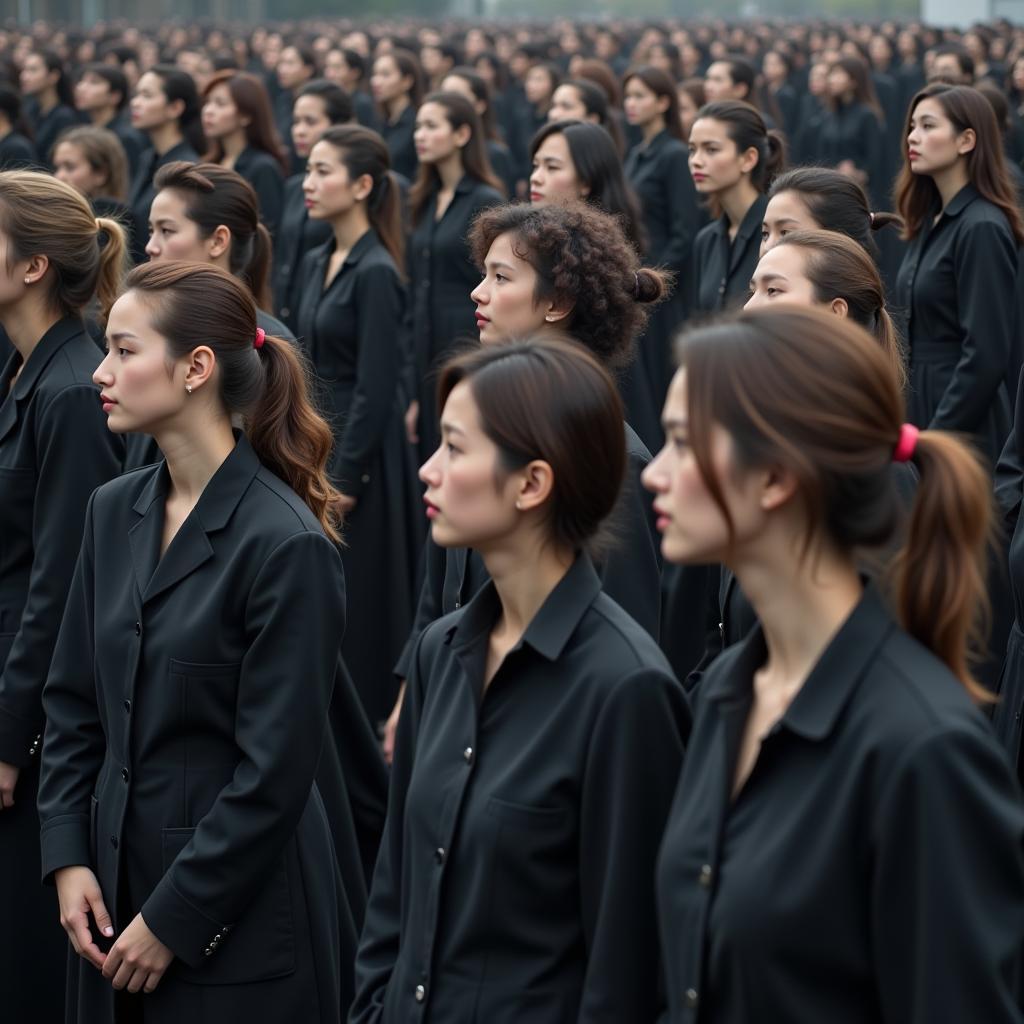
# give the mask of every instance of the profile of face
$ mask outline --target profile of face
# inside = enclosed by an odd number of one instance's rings
[[[441,444],[419,471],[419,478],[426,486],[424,498],[433,541],[441,547],[470,547],[484,553],[496,543],[512,534],[521,520],[521,512],[515,508],[519,474],[511,474],[500,483],[500,452],[483,430],[478,407],[468,382],[464,381],[454,387],[445,403],[441,418]]]
[[[178,119],[181,115],[184,105],[182,101],[169,102],[165,93],[163,80],[154,72],[146,72],[140,79],[130,102],[131,120],[134,127],[143,131],[155,130]]]
[[[663,119],[669,107],[669,97],[659,95],[651,89],[638,77],[634,76],[628,80],[624,88],[623,109],[627,122],[631,125],[642,127],[655,123],[659,118]]]
[[[311,219],[330,220],[347,215],[357,204],[366,200],[372,191],[372,178],[368,175],[362,175],[353,182],[340,150],[328,142],[321,140],[314,145],[310,155],[303,183],[303,189],[308,215]]]
[[[555,132],[543,140],[533,157],[531,174],[529,182],[531,203],[542,204],[554,201],[575,200],[585,198],[590,192],[589,186],[579,179],[565,136],[560,132]]]
[[[569,84],[561,84],[554,90],[547,118],[549,122],[571,120],[589,121],[593,123],[599,123],[599,117],[588,112],[576,87]]]
[[[935,54],[932,59],[928,75],[929,81],[939,81],[954,84],[971,84],[971,77],[963,72],[959,60],[955,54]]]
[[[688,138],[699,111],[699,107],[688,90],[680,85],[677,89],[680,125],[683,138]]]
[[[53,153],[54,174],[58,179],[72,186],[87,198],[94,198],[103,195],[108,182],[106,174],[92,167],[80,146],[72,142],[64,141],[58,143]]]
[[[156,194],[151,204],[149,220],[149,238],[145,250],[149,260],[155,262],[173,260],[215,263],[225,252],[230,243],[230,236],[226,228],[220,229],[206,239],[200,237],[198,225],[187,216],[187,203],[184,194],[172,189],[163,189]]]
[[[751,294],[745,308],[754,308],[775,303],[821,308],[829,306],[816,301],[814,286],[806,274],[806,252],[797,245],[781,245],[771,249],[761,257],[754,271],[751,281]]]
[[[86,71],[74,86],[74,99],[76,109],[83,112],[98,110],[116,105],[120,93],[111,93],[110,85],[105,79],[93,72]]]
[[[558,327],[567,317],[570,311],[561,309],[553,302],[537,302],[535,296],[537,275],[532,265],[516,253],[515,239],[509,232],[497,237],[491,245],[485,259],[484,276],[469,297],[477,304],[475,313],[481,344],[496,344],[512,337],[523,336],[543,327]]]
[[[779,54],[773,51],[768,51],[764,56],[762,64],[762,69],[765,79],[769,82],[776,85],[784,83],[788,76],[788,72],[786,64]]]
[[[312,77],[312,69],[304,63],[301,55],[295,47],[288,46],[283,49],[277,61],[275,70],[280,88],[287,90],[293,90],[299,87]]]
[[[823,97],[826,93],[828,89],[828,66],[823,63],[816,63],[811,66],[808,75],[808,92],[812,95],[818,97]]]
[[[535,106],[539,106],[550,101],[553,93],[553,81],[549,70],[542,66],[534,66],[529,69],[524,80],[524,90],[527,101]]]
[[[689,137],[689,166],[696,191],[704,195],[710,195],[722,192],[736,185],[757,166],[758,154],[753,148],[740,153],[728,132],[728,125],[716,119],[704,117],[695,121]]]
[[[768,202],[763,221],[760,253],[762,257],[783,238],[796,231],[807,230],[819,230],[825,227],[815,220],[800,193],[791,189],[774,194]]]
[[[240,132],[244,132],[250,122],[249,118],[241,114],[233,98],[228,83],[219,83],[210,90],[203,103],[201,115],[203,130],[207,138],[213,140],[222,140]]]
[[[309,156],[313,146],[331,125],[323,99],[315,95],[302,95],[297,98],[293,106],[293,112],[291,130],[293,145],[298,156],[305,158]]]
[[[19,82],[22,93],[27,96],[37,96],[48,88],[56,84],[57,73],[48,71],[44,58],[40,54],[30,53],[24,59],[19,77]]]
[[[734,99],[742,99],[741,89],[733,80],[730,63],[724,61],[715,61],[709,66],[704,79],[705,96],[708,103]]]
[[[936,98],[925,98],[920,101],[911,113],[907,141],[907,157],[910,169],[914,174],[933,175],[948,170],[975,148],[976,139],[974,130],[969,128],[959,133]]]
[[[372,94],[377,103],[389,103],[408,93],[412,87],[412,78],[403,75],[394,58],[388,53],[377,58],[374,62],[370,81]]]
[[[463,125],[458,128],[453,128],[448,111],[441,103],[428,102],[421,105],[417,112],[414,133],[414,143],[418,159],[423,164],[439,164],[460,153],[470,140],[472,131],[469,125]]]

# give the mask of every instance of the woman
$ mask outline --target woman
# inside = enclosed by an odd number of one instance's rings
[[[20,93],[12,87],[0,82],[0,171],[6,170],[29,169],[36,163],[36,152],[31,140],[31,128],[23,115]]]
[[[218,72],[211,77],[202,95],[202,127],[209,145],[205,160],[235,171],[251,184],[258,198],[260,216],[271,235],[275,232],[281,216],[284,182],[289,165],[275,128],[269,98],[262,82],[251,74],[227,70]]]
[[[439,389],[444,443],[420,470],[433,540],[444,547],[471,546],[480,553],[492,580],[465,607],[433,624],[416,644],[392,770],[388,818],[356,967],[358,992],[350,1020],[403,1023],[426,1008],[436,1020],[533,1021],[654,1020],[660,1008],[654,935],[653,862],[690,718],[684,696],[652,639],[604,593],[587,552],[603,521],[612,511],[626,470],[621,407],[613,382],[593,356],[564,340],[530,340],[467,353],[444,368]]]
[[[415,117],[423,93],[422,74],[418,61],[414,54],[402,48],[396,48],[375,58],[371,79],[371,89],[380,113],[381,133],[387,144],[393,170],[410,182],[416,177],[417,161],[414,141]]]
[[[409,339],[405,387],[411,401],[406,414],[406,428],[410,443],[418,445],[418,462],[423,462],[436,449],[439,438],[435,372],[457,343],[474,334],[475,323],[469,293],[480,278],[467,249],[466,234],[478,211],[503,202],[501,181],[493,173],[487,158],[481,122],[472,103],[459,93],[431,93],[417,111],[414,139],[420,169],[408,197],[412,229],[407,260],[410,296],[408,325]]]
[[[117,136],[111,130],[84,125],[71,128],[60,136],[53,150],[54,173],[57,178],[71,185],[87,198],[98,215],[124,219],[129,212],[125,204],[128,186],[128,165],[124,150]]]
[[[800,97],[790,82],[793,71],[792,59],[787,52],[780,48],[774,48],[765,53],[762,62],[762,71],[764,82],[762,90],[763,106],[768,106],[778,113],[778,122],[790,139],[795,137],[799,127],[799,111]]]
[[[283,321],[293,329],[302,286],[298,271],[305,253],[329,240],[331,228],[324,222],[309,218],[302,186],[305,172],[291,176],[285,183],[281,218],[274,236],[274,262],[273,271],[274,307]],[[308,83],[299,90],[294,105],[291,124],[292,146],[299,159],[306,162],[313,146],[330,126],[351,122],[353,113],[353,102],[344,90],[330,82],[320,79]]]
[[[895,302],[906,311],[910,383],[907,418],[919,428],[961,431],[972,436],[982,453],[994,463],[1010,428],[1009,398],[1004,380],[1013,349],[1017,248],[1024,239],[1024,228],[1005,165],[998,127],[990,105],[977,91],[964,86],[931,85],[914,96],[907,118],[905,162],[897,185],[897,203],[910,242],[897,281]]]
[[[59,135],[77,122],[71,87],[63,60],[55,51],[35,49],[29,52],[23,60],[19,78],[22,95],[26,98],[25,111],[32,128],[35,147],[38,158],[48,169],[52,169],[52,149]]]
[[[548,121],[548,116],[554,93],[562,78],[562,73],[555,64],[548,62],[534,62],[528,69],[523,79],[521,100],[517,106],[517,129],[514,136],[521,142],[521,162],[529,139]],[[521,164],[519,182],[524,182],[528,177],[528,168]],[[518,183],[516,195],[521,195],[523,191]]]
[[[334,849],[315,780],[345,617],[344,579],[337,552],[340,500],[324,473],[332,437],[310,402],[304,369],[293,345],[258,330],[251,295],[238,280],[217,267],[167,262],[135,269],[108,322],[109,352],[94,374],[112,433],[151,431],[168,461],[122,477],[94,493],[86,519],[82,551],[44,698],[48,718],[40,801],[44,875],[56,883],[65,928],[79,959],[68,972],[71,1021],[304,1021],[335,1024],[351,993],[338,965],[354,951],[353,905],[360,901],[358,875],[335,888]]]
[[[747,103],[738,101],[720,101],[703,106],[692,129],[689,142],[689,167],[697,193],[706,198],[717,219],[699,232],[694,245],[694,265],[696,269],[695,312],[708,313],[740,306],[749,295],[749,282],[758,258],[763,218],[768,203],[765,194],[774,177],[782,170],[785,158],[783,142],[777,132],[768,131],[759,112]]]
[[[379,135],[358,125],[329,128],[313,147],[304,186],[310,217],[329,223],[332,239],[306,256],[300,274],[305,286],[298,313],[298,332],[322,384],[324,403],[336,437],[328,469],[346,510],[346,545],[341,554],[347,578],[349,628],[341,648],[371,723],[386,719],[397,693],[391,669],[408,635],[415,598],[414,583],[422,538],[414,518],[418,500],[411,452],[404,435],[401,378],[403,354],[402,335],[406,295],[399,267],[404,264],[398,184],[389,170],[389,151]]]
[[[43,714],[41,698],[71,582],[89,496],[96,487],[121,473],[123,445],[107,433],[91,377],[101,357],[83,322],[83,312],[96,295],[105,311],[118,293],[125,255],[125,237],[118,223],[96,218],[87,201],[72,187],[40,172],[0,172],[0,244],[3,250],[0,325],[14,348],[0,375],[0,661],[0,897],[7,926],[0,930],[0,986],[5,994],[6,1013],[13,1020],[62,1020],[66,943],[59,929],[53,889],[40,886],[39,823],[36,807]]]
[[[129,205],[132,211],[132,256],[136,263],[144,260],[151,202],[155,193],[153,182],[156,172],[165,164],[181,160],[196,162],[206,146],[202,131],[199,97],[192,79],[188,74],[168,65],[157,65],[144,73],[139,80],[130,104],[132,125],[148,137],[151,147],[143,153],[129,195]]]
[[[548,122],[577,120],[596,124],[604,128],[611,138],[620,157],[625,151],[625,144],[620,125],[613,115],[605,93],[594,83],[585,79],[570,79],[559,84],[553,94],[548,114]]]
[[[1024,812],[1005,758],[976,704],[987,699],[967,669],[967,636],[984,597],[983,570],[991,515],[988,477],[975,455],[956,438],[903,424],[903,399],[889,359],[861,328],[819,310],[755,310],[688,336],[664,412],[668,442],[644,477],[655,498],[665,558],[682,563],[726,562],[764,625],[719,659],[702,682],[699,710],[658,860],[657,890],[670,1021],[744,1022],[765,1014],[792,1022],[899,1020],[1019,1021],[1017,975],[1024,932]],[[858,572],[856,550],[888,541],[905,519],[891,466],[912,461],[921,478],[898,556],[892,606]]]

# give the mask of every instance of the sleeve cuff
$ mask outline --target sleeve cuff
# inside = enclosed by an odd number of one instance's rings
[[[64,815],[47,823],[41,831],[41,878],[44,883],[52,883],[54,873],[61,868],[76,866],[93,866],[89,838],[89,816],[84,814]]]
[[[156,887],[141,909],[143,920],[160,941],[170,949],[176,956],[190,967],[197,968],[213,955],[232,927],[216,921],[187,901],[174,887],[166,875]]]
[[[44,721],[42,717],[35,722],[20,718],[0,709],[0,761],[20,767],[26,767],[38,757],[41,747]]]

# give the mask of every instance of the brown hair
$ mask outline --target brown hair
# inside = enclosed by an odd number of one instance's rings
[[[680,346],[681,364],[685,366],[690,442],[701,475],[734,536],[734,527],[711,458],[711,427],[716,422],[730,434],[737,461],[742,467],[783,466],[795,476],[808,519],[803,556],[825,537],[844,552],[888,542],[906,517],[891,471],[893,451],[900,437],[905,414],[903,397],[888,357],[861,327],[817,310],[778,307],[746,311],[683,335]],[[986,546],[993,530],[989,476],[974,451],[950,434],[927,430],[920,433],[912,459],[921,476],[903,543],[895,559],[894,592],[898,618],[907,631],[936,653],[977,700],[989,699],[985,690],[972,678],[967,661],[968,641],[979,636],[978,610],[986,608]]]
[[[969,182],[984,199],[998,207],[1003,213],[1018,246],[1024,241],[1024,222],[1018,209],[1015,192],[1006,165],[1001,132],[990,104],[978,91],[970,87],[933,83],[918,92],[910,103],[903,138],[904,162],[895,186],[896,204],[905,222],[904,238],[913,239],[919,233],[940,197],[933,179],[927,174],[916,174],[912,171],[907,157],[911,118],[920,102],[932,98],[938,103],[958,134],[971,128],[977,137],[974,149],[965,155]]]
[[[153,178],[156,191],[171,190],[182,194],[186,205],[185,215],[196,225],[200,238],[209,238],[221,224],[230,231],[229,263],[231,272],[245,282],[259,307],[268,311],[272,308],[270,281],[272,244],[268,230],[260,221],[258,199],[253,187],[236,172],[211,163],[194,164],[183,161],[175,161],[161,167]]]
[[[227,69],[212,75],[202,93],[204,103],[217,86],[226,85],[240,116],[250,119],[245,131],[247,144],[272,156],[278,164],[283,174],[288,174],[290,168],[284,155],[285,150],[275,126],[269,96],[263,82],[253,74]],[[218,164],[224,157],[224,149],[220,140],[213,140],[204,158],[209,161]]]
[[[628,70],[624,76],[622,82],[624,92],[630,80],[636,78],[649,90],[659,98],[668,98],[669,104],[663,115],[665,122],[665,130],[672,136],[685,144],[687,140],[683,136],[679,113],[679,101],[675,83],[666,71],[647,65],[643,65]]]
[[[328,143],[339,151],[341,161],[347,170],[351,182],[364,175],[369,175],[372,180],[372,189],[367,200],[368,217],[381,242],[392,258],[400,275],[405,275],[405,238],[402,219],[400,188],[394,174],[390,170],[390,155],[386,143],[378,133],[362,126],[345,125],[328,128],[318,141]]]
[[[614,71],[605,61],[595,58],[584,58],[574,63],[574,77],[589,80],[601,88],[607,99],[609,106],[616,109],[621,109],[622,104],[621,89]]]
[[[875,114],[881,126],[885,126],[885,115],[878,100],[868,65],[863,59],[853,56],[842,56],[829,64],[829,71],[839,69],[845,72],[853,83],[853,102],[870,108]],[[839,101],[828,92],[826,96],[826,104],[832,112],[838,109]]]
[[[56,140],[53,151],[55,157],[57,146],[64,142],[78,147],[86,161],[94,172],[105,174],[106,186],[103,195],[121,201],[125,200],[128,188],[128,163],[122,143],[112,131],[91,125],[80,125],[64,130]]]
[[[641,333],[649,316],[644,304],[657,303],[667,296],[672,278],[660,270],[642,267],[635,249],[629,244],[617,219],[583,202],[544,205],[510,204],[482,210],[470,229],[468,240],[473,260],[482,267],[492,243],[501,235],[511,234],[515,255],[530,264],[538,276],[533,302],[555,299],[572,305],[572,310],[565,327],[607,366],[614,369],[627,365],[633,357],[636,337]]]
[[[887,357],[902,389],[906,383],[906,371],[904,353],[893,321],[885,306],[884,286],[876,266],[866,251],[848,236],[833,231],[806,230],[793,232],[781,238],[774,248],[784,246],[799,247],[805,254],[804,272],[814,289],[816,302],[827,303],[842,297],[847,303],[849,317],[875,337]]]
[[[374,62],[388,58],[392,59],[401,78],[411,78],[412,82],[406,94],[408,101],[413,107],[417,107],[420,103],[424,87],[424,78],[420,63],[415,54],[406,48],[395,47],[389,51],[380,54],[375,58]],[[386,119],[389,115],[386,107],[382,104],[377,105]]]
[[[453,358],[441,370],[438,389],[438,407],[442,409],[452,390],[460,383],[467,383],[476,403],[483,431],[500,451],[499,485],[509,474],[535,460],[543,460],[553,468],[554,484],[548,512],[551,541],[566,549],[588,548],[614,507],[625,475],[626,457],[622,438],[623,406],[611,376],[585,348],[562,336],[544,334],[498,346],[483,346]]]
[[[125,289],[141,294],[153,314],[153,328],[165,338],[171,359],[182,358],[200,345],[213,349],[219,366],[219,395],[229,413],[243,415],[245,432],[262,463],[283,479],[313,511],[328,537],[338,542],[341,520],[340,496],[330,482],[325,468],[333,443],[332,431],[311,402],[311,370],[295,344],[267,335],[261,348],[255,349],[256,308],[249,290],[232,275],[211,264],[171,261],[143,264],[129,274]]]
[[[460,93],[439,91],[429,94],[420,105],[419,110],[428,103],[436,104],[444,110],[446,119],[453,132],[466,125],[470,128],[470,138],[461,151],[461,159],[464,175],[493,188],[501,194],[505,195],[505,187],[492,170],[487,152],[482,123],[472,102]],[[408,200],[412,224],[417,226],[432,196],[442,185],[436,165],[421,162],[418,167],[417,176],[409,192]]]
[[[7,267],[34,255],[46,255],[50,269],[46,283],[48,301],[62,316],[79,317],[94,297],[99,301],[99,320],[103,323],[119,293],[126,264],[127,248],[124,228],[114,219],[95,217],[89,203],[76,189],[47,174],[31,171],[0,171],[0,229],[8,236]]]

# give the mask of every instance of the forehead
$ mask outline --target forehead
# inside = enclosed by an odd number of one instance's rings
[[[792,244],[778,244],[769,249],[761,258],[755,270],[754,277],[759,278],[769,275],[781,275],[792,281],[800,279],[804,276],[804,252],[800,247]]]
[[[432,120],[447,120],[447,112],[445,108],[436,102],[428,102],[421,105],[418,112],[418,116]]]
[[[454,387],[446,399],[443,411],[443,417],[446,425],[456,426],[466,434],[480,429],[479,414],[477,405],[469,381],[463,380]]]
[[[556,132],[543,140],[536,153],[536,157],[546,157],[553,158],[565,161],[570,159],[570,152],[565,138],[562,132]]]
[[[798,192],[792,189],[788,189],[773,196],[769,201],[764,217],[764,221],[776,221],[787,220],[807,224],[817,225],[811,215],[803,198]]]
[[[315,162],[328,164],[340,167],[341,163],[340,155],[336,147],[330,143],[321,139],[313,147],[310,154],[310,160]]]
[[[322,97],[307,94],[297,98],[294,105],[294,113],[306,116],[324,116],[326,108]]]
[[[724,123],[713,118],[704,117],[696,120],[691,129],[690,136],[690,142],[707,142],[714,141],[723,142],[728,141],[727,127]]]
[[[944,118],[945,114],[940,104],[935,99],[927,98],[920,101],[913,111],[911,116],[919,118],[923,117]]]
[[[502,263],[523,270],[532,272],[533,268],[527,261],[515,254],[515,240],[511,232],[499,235],[492,243],[485,258],[488,263]]]
[[[128,290],[116,300],[109,314],[106,330],[107,338],[122,333],[130,333],[142,338],[156,335],[151,326],[152,314],[151,310],[136,291]]]
[[[150,220],[156,220],[162,218],[187,219],[185,198],[175,189],[163,189],[157,193],[152,202],[150,210]]]

